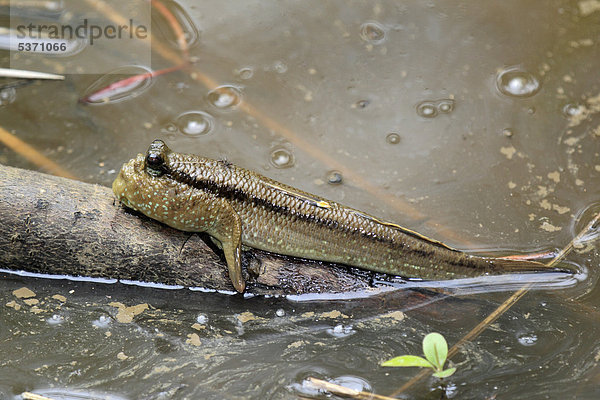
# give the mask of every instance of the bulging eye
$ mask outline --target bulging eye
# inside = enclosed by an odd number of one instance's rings
[[[166,171],[166,167],[165,160],[168,149],[164,143],[159,140],[155,140],[150,146],[147,152],[145,160],[146,168],[147,173],[153,176],[160,176]]]
[[[159,168],[164,162],[164,160],[161,154],[152,153],[148,153],[146,159],[146,165],[152,168]]]

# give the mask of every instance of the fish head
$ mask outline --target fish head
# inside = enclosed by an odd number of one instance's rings
[[[113,192],[119,201],[127,207],[140,212],[149,217],[167,224],[178,229],[187,230],[193,230],[183,223],[189,210],[188,202],[191,196],[193,188],[174,179],[168,172],[169,157],[172,152],[162,140],[154,140],[145,154],[139,154],[124,164],[112,185]]]

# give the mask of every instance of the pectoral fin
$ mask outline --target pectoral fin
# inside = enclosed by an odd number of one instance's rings
[[[229,272],[229,276],[235,289],[240,293],[243,293],[245,289],[245,282],[242,274],[241,263],[241,244],[238,236],[237,244],[233,243],[225,245],[223,245],[223,248],[228,267]]]
[[[228,267],[229,276],[235,289],[241,293],[245,291],[245,282],[242,274],[241,261],[241,239],[242,229],[241,220],[239,216],[227,201],[223,200],[220,205],[215,221],[208,233],[219,241],[223,250]]]

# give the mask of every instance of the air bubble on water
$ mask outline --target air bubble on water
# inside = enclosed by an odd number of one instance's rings
[[[356,332],[351,325],[345,325],[339,324],[332,328],[328,328],[326,331],[328,334],[334,337],[341,338],[353,335]]]
[[[64,317],[59,314],[54,314],[53,316],[47,319],[46,320],[47,323],[51,325],[58,325],[64,322]]]
[[[180,132],[188,136],[199,136],[207,134],[212,130],[213,124],[213,119],[210,114],[200,111],[190,111],[179,115],[176,119],[176,125]]]
[[[196,321],[200,324],[204,325],[205,324],[208,322],[208,318],[207,316],[203,314],[199,314],[196,319]]]
[[[354,108],[358,108],[363,109],[367,107],[370,103],[370,101],[368,100],[359,100],[354,104]]]
[[[435,102],[429,101],[423,101],[417,105],[416,110],[418,115],[425,118],[433,118],[437,116],[438,112]]]
[[[229,85],[225,85],[216,88],[209,92],[207,96],[209,102],[216,107],[220,109],[225,109],[234,107],[240,103],[241,99],[241,93],[238,87]]]
[[[12,103],[16,100],[17,95],[16,88],[12,87],[8,87],[1,90],[0,91],[0,107],[5,106]]]
[[[327,182],[330,184],[334,185],[341,184],[343,181],[343,177],[340,171],[333,170],[327,173]]]
[[[582,106],[575,104],[572,103],[565,105],[562,110],[564,115],[567,117],[574,117],[581,114],[583,110]]]
[[[450,99],[443,99],[437,101],[437,108],[438,112],[443,113],[451,113],[454,109],[454,104],[455,104],[454,100]]]
[[[363,40],[369,43],[374,44],[378,44],[382,43],[385,39],[385,29],[378,22],[372,21],[363,23],[360,27],[360,35]]]
[[[288,168],[294,165],[294,158],[292,153],[288,150],[284,148],[277,148],[272,151],[270,156],[270,160],[272,165],[277,168]]]
[[[276,72],[282,74],[288,71],[288,67],[284,62],[280,61],[277,61],[273,63],[272,69]]]
[[[524,334],[517,337],[518,341],[521,345],[526,346],[532,346],[536,344],[538,340],[538,338],[536,334],[530,333],[528,334]]]
[[[504,128],[502,131],[503,136],[508,137],[512,137],[514,134],[513,130],[510,128]]]
[[[398,144],[400,141],[400,135],[396,133],[389,133],[386,137],[386,142],[390,144]]]
[[[172,122],[168,122],[163,128],[163,131],[167,133],[172,133],[177,132],[178,128],[176,124]]]
[[[237,75],[238,75],[240,79],[247,80],[252,78],[254,74],[254,70],[248,66],[237,71]]]
[[[279,309],[275,311],[277,312],[275,313],[277,317],[281,317],[285,316],[285,311],[283,309]]]
[[[540,84],[537,78],[533,74],[518,67],[508,67],[499,72],[496,78],[496,85],[498,90],[503,94],[507,96],[522,98],[535,95],[540,90]]]

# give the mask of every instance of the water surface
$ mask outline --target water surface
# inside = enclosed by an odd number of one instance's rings
[[[562,249],[600,210],[600,83],[597,78],[600,30],[600,10],[590,1],[453,3],[417,2],[190,2],[166,2],[186,33],[193,69],[172,71],[91,105],[78,103],[100,79],[111,84],[112,75],[67,75],[65,82],[39,82],[0,91],[0,125],[85,181],[109,185],[123,162],[144,150],[154,138],[163,138],[174,149],[228,160],[278,180],[387,219],[466,250],[482,252],[529,253]],[[399,354],[419,354],[423,335],[437,330],[453,345],[513,292],[517,286],[462,291],[451,298],[419,288],[353,300],[262,298],[112,284],[37,279],[3,274],[0,283],[0,398],[13,398],[26,390],[57,398],[270,398],[327,397],[305,384],[309,376],[389,395],[416,374],[415,369],[383,369],[378,363]],[[475,398],[538,399],[549,398],[597,398],[600,372],[598,264],[600,259],[594,234],[567,259],[588,274],[579,282],[533,290],[452,360],[458,371],[441,389],[439,381],[426,378],[401,395],[405,398]],[[152,64],[133,67],[117,52],[104,55],[118,68],[148,71],[173,67],[173,62],[154,53]],[[32,169],[39,167],[0,144],[0,163]],[[157,22],[157,37],[166,46],[177,46],[166,25]],[[12,291],[27,287],[36,295],[19,299]]]

